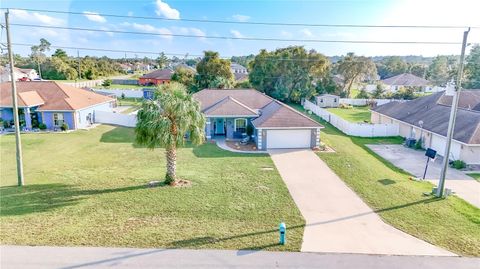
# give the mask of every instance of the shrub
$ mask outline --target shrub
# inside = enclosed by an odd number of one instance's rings
[[[121,99],[125,99],[125,95],[122,91],[121,98]]]
[[[344,109],[350,109],[354,107],[352,106],[344,103],[340,103],[339,106],[339,108]]]
[[[42,123],[39,123],[38,126],[39,129],[42,130],[46,130],[47,128],[46,124]]]
[[[60,127],[61,130],[64,131],[68,130],[69,128],[68,124],[67,123],[63,123]]]
[[[112,84],[112,80],[110,79],[105,79],[102,84],[102,86],[107,87],[111,86]]]
[[[248,124],[246,128],[246,132],[248,136],[251,136],[252,135],[254,130],[252,125]]]
[[[464,161],[460,160],[456,160],[454,161],[453,161],[451,166],[456,169],[462,169],[466,167],[466,163]]]
[[[418,139],[415,144],[414,147],[414,148],[418,150],[423,148],[422,143],[423,145],[422,140],[423,139]]]

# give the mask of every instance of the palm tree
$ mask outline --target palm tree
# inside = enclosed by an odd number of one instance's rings
[[[151,149],[159,147],[164,147],[166,151],[167,167],[167,171],[165,179],[166,184],[176,185],[176,149],[184,144],[186,134],[193,145],[201,144],[204,140],[204,136],[205,118],[201,112],[199,103],[193,99],[191,95],[187,93],[185,86],[179,83],[173,82],[172,83],[160,86],[156,91],[154,99],[143,102],[142,106],[137,115],[137,122],[135,130],[137,143],[146,146]]]

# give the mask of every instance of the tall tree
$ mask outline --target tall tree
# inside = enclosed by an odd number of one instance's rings
[[[218,86],[218,81],[222,79],[229,81],[233,84],[234,78],[232,73],[230,69],[230,60],[221,59],[218,52],[209,51],[205,51],[202,60],[198,63],[196,67],[197,71],[197,75],[195,77],[196,87],[200,90],[204,88],[213,88]]]
[[[476,44],[478,45],[473,46],[468,56],[466,57],[465,74],[466,79],[464,88],[476,89],[480,89],[480,45]]]
[[[457,58],[450,56],[443,56],[439,55],[433,59],[432,63],[429,65],[427,73],[427,79],[433,82],[438,85],[444,85],[453,78],[455,77],[457,68]]]
[[[156,61],[159,69],[163,69],[164,68],[168,65],[169,61],[169,60],[165,54],[166,53],[161,52],[159,56],[160,57],[157,57]]]
[[[52,54],[52,57],[57,57],[63,59],[69,58],[68,57],[68,56],[66,52],[67,51],[63,51],[65,50],[59,48],[55,50],[54,54]]]
[[[191,95],[187,93],[185,86],[176,82],[171,82],[173,83],[161,85],[155,93],[154,99],[145,101],[142,106],[137,115],[137,122],[135,130],[137,143],[146,146],[152,150],[159,147],[164,147],[166,152],[167,166],[167,170],[165,180],[166,184],[175,185],[177,181],[176,170],[176,155],[177,148],[183,145],[185,141],[185,135],[187,134],[192,144],[197,145],[204,141],[204,137],[205,119],[200,110],[200,105]]]
[[[194,92],[195,90],[195,73],[192,69],[184,67],[178,67],[173,74],[171,80],[174,81],[178,82],[184,85],[189,91],[190,92]]]
[[[397,56],[390,56],[385,58],[382,62],[377,65],[378,73],[381,78],[385,78],[390,77],[401,74],[407,72],[408,68],[407,64],[401,57]]]
[[[270,52],[262,49],[260,52],[250,64],[251,70],[249,74],[249,79],[251,83],[256,89],[282,101],[293,102],[299,102],[303,98],[308,99],[316,93],[316,83],[326,76],[328,72],[329,61],[324,55],[320,54],[313,50],[307,51],[304,47],[298,46],[290,46],[292,47],[283,48]]]
[[[426,78],[428,65],[417,63],[412,63],[410,64],[409,65],[408,72],[414,75],[422,78]]]
[[[357,56],[353,53],[349,53],[337,63],[337,69],[338,73],[344,77],[345,85],[344,91],[347,97],[350,96],[351,86],[352,88],[353,83],[366,79],[371,79],[377,76],[377,70],[375,65],[371,59],[363,56]]]
[[[37,63],[39,76],[42,79],[41,64],[45,62],[47,58],[46,57],[45,52],[50,50],[51,43],[46,40],[47,39],[42,38],[40,39],[40,43],[39,45],[35,45],[31,47],[31,55],[30,55],[33,61]]]

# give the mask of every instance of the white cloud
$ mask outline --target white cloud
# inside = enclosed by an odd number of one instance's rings
[[[158,16],[162,16],[169,19],[180,19],[180,12],[176,9],[170,7],[170,5],[164,2],[161,1],[163,0],[156,0],[156,9],[155,11]]]
[[[121,24],[121,25],[133,28],[134,29],[139,30],[143,32],[151,33],[162,34],[162,38],[168,39],[172,39],[173,38],[172,33],[172,31],[167,28],[158,28],[149,24],[147,24],[131,23],[125,22]]]
[[[300,31],[305,37],[311,37],[315,36],[313,34],[309,29],[305,28]]]
[[[290,38],[294,35],[292,33],[284,30],[283,29],[280,33],[280,35],[283,37]]]
[[[241,22],[245,22],[249,20],[251,17],[247,15],[235,14],[237,15],[233,15],[232,18],[237,21]]]
[[[127,16],[132,16],[135,14],[131,11],[130,10],[127,14]]]
[[[23,10],[15,10],[15,9],[10,11],[12,15],[13,18],[24,21],[54,26],[64,25],[65,21],[62,19],[57,18],[46,15],[36,12],[30,12]]]
[[[244,38],[245,36],[237,30],[230,30],[231,34],[236,38]]]
[[[106,31],[108,32],[105,32],[105,34],[111,37],[115,34],[114,33],[109,31],[110,29],[106,27],[100,27],[101,30]]]
[[[96,12],[84,11],[83,13],[84,15],[88,20],[100,23],[105,23],[107,21],[104,16],[98,15],[100,14]]]
[[[206,33],[203,31],[197,28],[190,28],[190,32],[194,35],[197,36],[202,37],[206,36]]]

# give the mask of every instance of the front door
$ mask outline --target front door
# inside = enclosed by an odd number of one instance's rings
[[[222,118],[217,118],[215,124],[215,134],[217,135],[221,135],[225,134],[224,123],[224,119]]]

